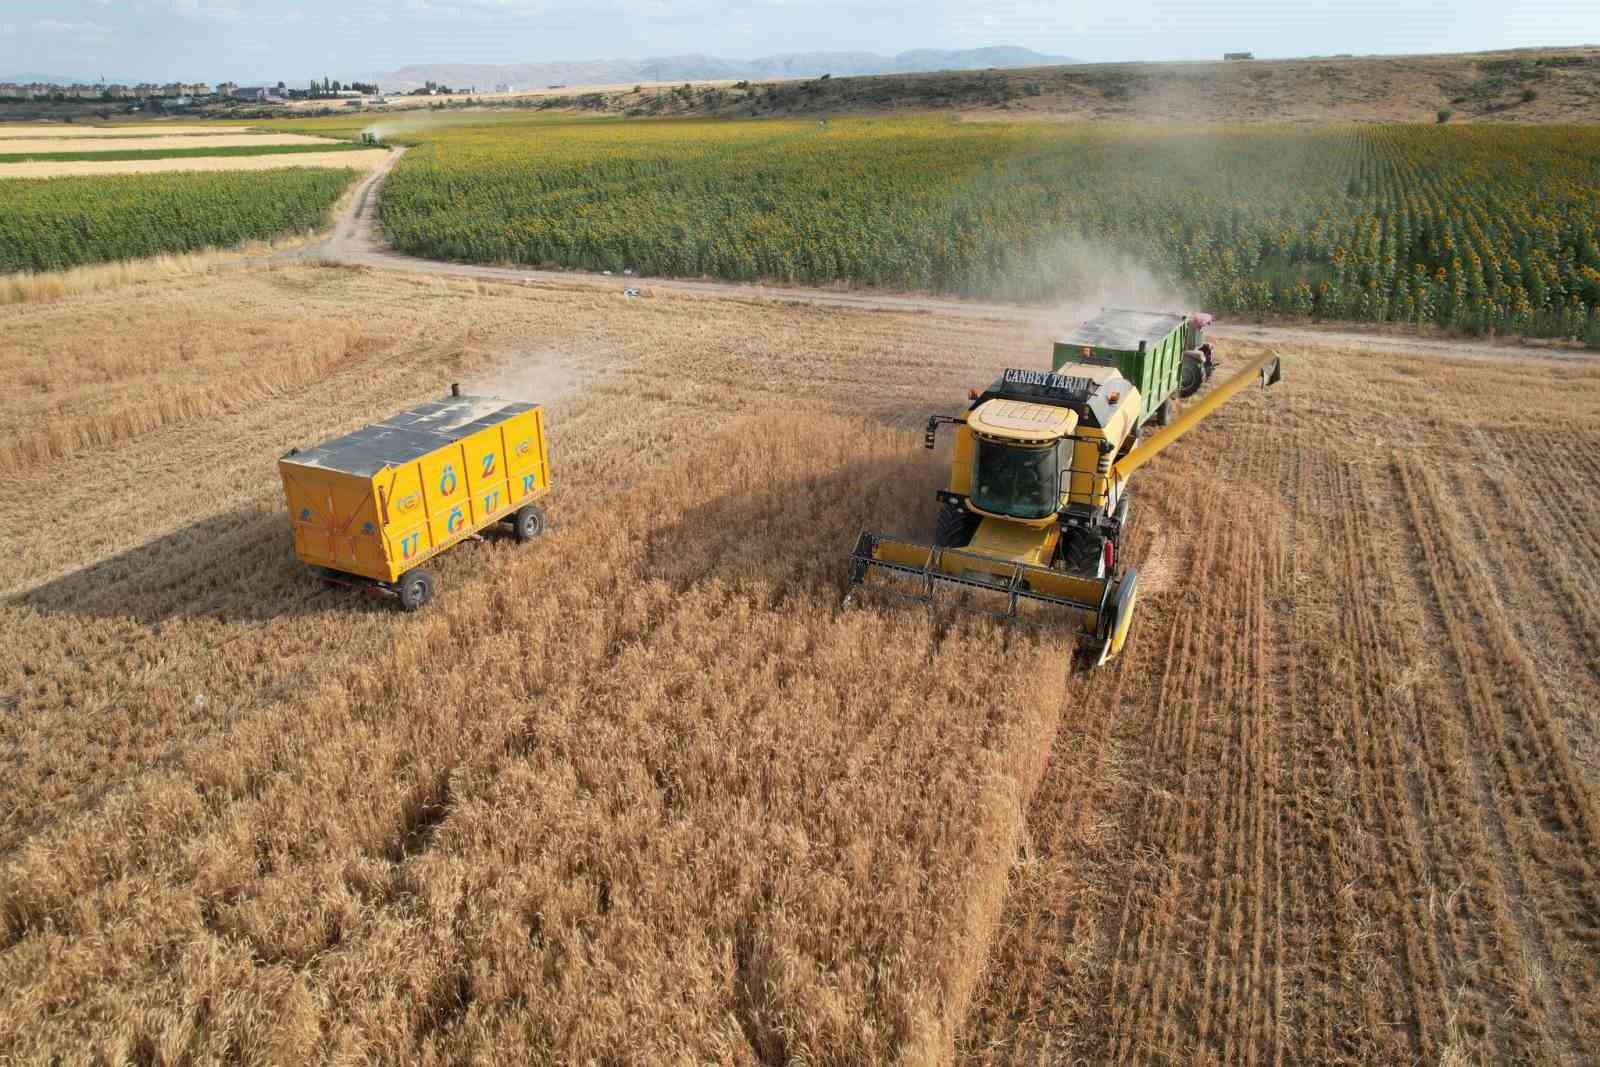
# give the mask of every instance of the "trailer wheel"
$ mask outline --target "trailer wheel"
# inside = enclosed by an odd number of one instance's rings
[[[401,607],[408,612],[416,612],[432,599],[434,590],[434,579],[428,571],[421,569],[415,569],[402,574],[396,587]]]
[[[1182,356],[1179,371],[1179,396],[1186,398],[1192,396],[1204,385],[1207,375],[1205,364],[1202,356],[1198,353],[1185,352]]]
[[[520,542],[525,543],[541,535],[544,527],[544,516],[541,508],[535,505],[526,505],[519,509],[512,518],[512,525],[515,537]]]

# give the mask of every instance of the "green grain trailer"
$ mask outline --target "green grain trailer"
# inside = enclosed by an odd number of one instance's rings
[[[1138,423],[1154,420],[1157,425],[1164,424],[1171,410],[1169,403],[1174,394],[1185,398],[1199,390],[1215,368],[1210,344],[1204,341],[1203,331],[1214,319],[1204,312],[1190,315],[1114,308],[1103,312],[1054,339],[1052,370],[1070,375],[1073,365],[1114,367],[1139,390],[1141,401]]]

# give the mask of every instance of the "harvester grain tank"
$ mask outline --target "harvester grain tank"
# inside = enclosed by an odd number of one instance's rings
[[[1128,520],[1130,475],[1256,379],[1265,386],[1278,382],[1281,368],[1275,352],[1256,359],[1179,414],[1178,400],[1196,395],[1212,376],[1217,364],[1203,334],[1212,317],[1109,309],[1055,340],[1052,370],[1007,369],[958,416],[933,415],[927,422],[924,445],[931,450],[940,424],[956,426],[951,473],[930,546],[862,531],[849,561],[850,596],[864,586],[931,602],[941,588],[1005,597],[992,614],[1013,618],[1025,602],[1063,610],[1100,664],[1122,650],[1138,596],[1137,570],[1120,568],[1120,542]]]
[[[464,395],[454,385],[448,397],[418,406],[307,450],[293,449],[279,460],[297,556],[329,581],[396,597],[405,610],[415,611],[433,597],[434,577],[421,565],[450,547],[504,521],[520,542],[540,535],[545,519],[537,501],[550,490],[550,471],[542,407],[496,397]]]

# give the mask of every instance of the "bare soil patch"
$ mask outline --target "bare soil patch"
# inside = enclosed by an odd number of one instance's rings
[[[182,171],[236,171],[277,169],[287,167],[320,167],[368,170],[381,164],[388,154],[383,148],[367,151],[316,152],[254,156],[210,157],[107,161],[96,160],[35,162],[0,164],[0,178],[43,178],[68,176],[130,174]]]
[[[132,138],[144,139],[166,137],[232,135],[243,133],[248,128],[237,125],[219,126],[160,124],[146,124],[122,126],[98,126],[51,124],[0,124],[0,140],[19,138],[77,139],[112,138],[120,140]]]
[[[53,138],[18,138],[5,140],[0,149],[3,154],[113,151],[171,149],[192,150],[202,148],[326,143],[326,139],[294,134],[248,134],[231,133],[202,136],[189,134],[176,136],[149,136],[137,138],[75,138],[65,141]]]

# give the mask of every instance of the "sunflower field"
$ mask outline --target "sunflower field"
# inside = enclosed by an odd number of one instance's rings
[[[325,225],[332,206],[359,173],[351,169],[287,168],[244,172],[190,172],[0,180],[0,273],[55,270],[87,264],[235,245],[246,241],[315,230]]]
[[[1198,127],[960,123],[942,117],[787,121],[670,120],[501,123],[429,131],[399,165],[382,193],[381,217],[390,241],[405,252],[442,259],[815,284],[839,282],[1026,301],[1068,298],[1081,283],[1085,255],[1127,258],[1212,311],[1439,325],[1469,331],[1600,338],[1600,128],[1522,126]]]

